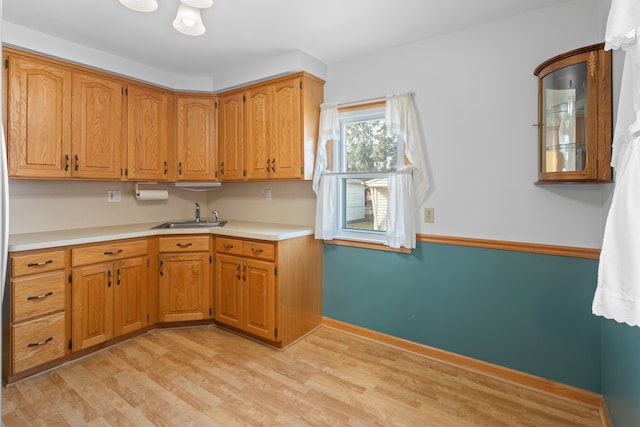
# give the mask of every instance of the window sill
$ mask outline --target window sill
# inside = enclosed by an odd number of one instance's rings
[[[412,249],[406,248],[392,248],[381,243],[368,241],[358,240],[334,239],[332,240],[323,240],[324,243],[329,244],[345,246],[368,249],[385,251],[392,252],[410,254]]]

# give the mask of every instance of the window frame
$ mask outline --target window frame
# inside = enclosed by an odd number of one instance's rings
[[[370,244],[381,245],[385,243],[385,231],[349,228],[346,227],[346,184],[348,178],[365,178],[369,179],[388,178],[390,173],[395,172],[404,159],[404,148],[399,138],[396,142],[396,169],[380,172],[346,172],[346,146],[343,142],[345,138],[345,124],[359,121],[379,119],[385,120],[386,106],[386,101],[376,102],[338,108],[340,128],[340,139],[332,144],[332,154],[334,161],[334,173],[338,181],[338,187],[336,205],[336,217],[334,234],[336,239],[341,240],[362,242]]]

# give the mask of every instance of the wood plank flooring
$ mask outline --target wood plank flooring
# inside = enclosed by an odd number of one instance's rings
[[[244,425],[267,426],[570,426],[602,426],[597,409],[558,399],[392,347],[329,328],[322,327],[285,351],[278,351],[212,326],[155,330],[50,371],[3,388],[2,418],[6,426],[227,426]]]

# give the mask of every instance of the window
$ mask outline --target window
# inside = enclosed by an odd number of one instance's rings
[[[339,112],[340,130],[340,141],[334,141],[334,169],[338,176],[338,198],[336,218],[336,237],[343,237],[379,241],[383,241],[386,229],[388,190],[388,173],[397,170],[398,159],[403,159],[402,152],[395,136],[387,138],[385,128],[385,105],[376,104]]]

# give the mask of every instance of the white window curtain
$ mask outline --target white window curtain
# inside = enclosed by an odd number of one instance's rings
[[[403,247],[412,249],[416,247],[415,210],[425,201],[429,185],[425,158],[412,96],[410,93],[387,96],[385,116],[386,131],[389,136],[394,135],[403,143],[405,156],[409,164],[405,165],[403,159],[398,159],[399,167],[398,171],[389,174],[387,225],[385,235],[385,245],[395,248]],[[329,140],[337,141],[340,137],[340,125],[337,104],[322,104],[320,115],[320,126],[313,181],[312,186],[318,197],[316,209],[315,234],[316,239],[330,240],[335,237],[338,181],[338,177],[330,173],[326,146]]]
[[[317,196],[316,216],[315,227],[315,239],[331,240],[334,238],[336,227],[336,208],[337,186],[337,176],[326,174],[331,171],[328,168],[327,141],[338,141],[340,137],[340,125],[337,105],[325,103],[321,105],[318,142],[312,187]]]
[[[426,198],[429,187],[429,183],[425,158],[412,96],[408,93],[387,96],[385,120],[387,136],[395,135],[404,145],[404,154],[409,164],[401,166],[404,159],[398,159],[399,168],[397,172],[389,174],[389,199],[387,219],[387,229],[385,235],[385,245],[395,248],[403,247],[412,249],[416,247],[415,215],[416,209],[420,207]]]
[[[640,33],[640,2],[636,0],[612,0],[605,35],[605,49],[622,49],[625,53],[625,58],[613,146],[612,165],[615,171],[616,182],[611,205],[606,224],[599,265],[597,286],[592,307],[593,313],[632,326],[640,326],[640,254],[640,164],[640,44],[638,40]]]

